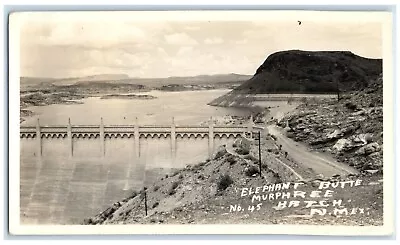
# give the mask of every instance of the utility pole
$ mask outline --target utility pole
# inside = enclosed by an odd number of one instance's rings
[[[148,212],[147,214],[147,195],[146,191],[147,193],[147,189],[145,186],[144,191],[144,196],[145,210],[145,214],[147,217]]]
[[[340,99],[340,94],[339,85],[339,81],[340,80],[336,79],[336,84],[337,96],[337,100],[339,103]]]
[[[261,162],[261,133],[259,130],[258,135],[258,140],[259,156],[259,171],[260,177],[262,177],[262,173],[261,171],[262,167]]]

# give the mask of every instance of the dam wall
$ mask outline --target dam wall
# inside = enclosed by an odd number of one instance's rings
[[[131,125],[79,125],[43,126],[38,122],[36,126],[20,128],[20,216],[22,224],[79,224],[84,218],[97,214],[115,202],[129,196],[132,192],[152,183],[155,179],[170,172],[173,168],[182,168],[190,164],[195,164],[212,157],[218,147],[245,135],[251,135],[254,129],[252,125],[242,126],[213,126],[169,125],[153,126]]]

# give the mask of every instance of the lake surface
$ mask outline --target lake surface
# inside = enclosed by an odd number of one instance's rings
[[[229,90],[209,90],[205,91],[194,91],[172,92],[153,91],[145,93],[135,93],[138,94],[145,94],[157,97],[156,99],[145,100],[131,99],[100,99],[100,97],[92,97],[81,100],[82,104],[57,104],[46,106],[38,106],[26,108],[36,114],[29,118],[20,125],[35,125],[37,117],[40,119],[40,124],[45,125],[66,125],[70,117],[72,125],[98,125],[102,116],[105,125],[131,124],[135,124],[135,118],[138,118],[139,124],[146,125],[170,124],[173,116],[176,124],[198,124],[201,122],[209,120],[210,116],[217,117],[227,115],[245,116],[250,114],[250,110],[239,108],[228,108],[209,106],[206,104],[214,99],[229,92]]]

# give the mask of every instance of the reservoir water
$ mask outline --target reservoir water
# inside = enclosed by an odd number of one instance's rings
[[[141,93],[158,97],[154,99],[141,100],[137,99],[100,99],[100,97],[91,97],[81,100],[82,104],[57,104],[46,106],[38,106],[26,108],[36,114],[25,121],[20,125],[35,125],[38,116],[42,125],[66,125],[70,117],[72,125],[98,125],[102,116],[105,125],[134,124],[137,116],[140,125],[170,124],[173,116],[176,124],[198,124],[201,122],[206,121],[212,116],[236,115],[241,116],[249,115],[249,110],[234,108],[228,108],[208,106],[207,103],[220,96],[230,91],[228,90],[209,90],[205,91],[195,91],[173,92],[152,91],[147,93]]]

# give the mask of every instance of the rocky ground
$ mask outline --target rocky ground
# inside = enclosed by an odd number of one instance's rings
[[[32,106],[44,106],[54,104],[73,104],[82,103],[78,100],[85,98],[85,96],[71,92],[52,92],[47,90],[38,91],[20,94],[20,123],[26,120],[26,118],[32,116],[33,112],[25,108]]]
[[[335,100],[327,101],[306,101],[294,111],[280,120],[279,125],[285,128],[288,137],[293,138],[294,140],[307,143],[312,148],[319,151],[330,152],[341,162],[343,162],[360,170],[374,172],[382,172],[383,166],[383,89],[382,75],[378,79],[370,81],[368,86],[361,91],[342,95],[339,101]]]

